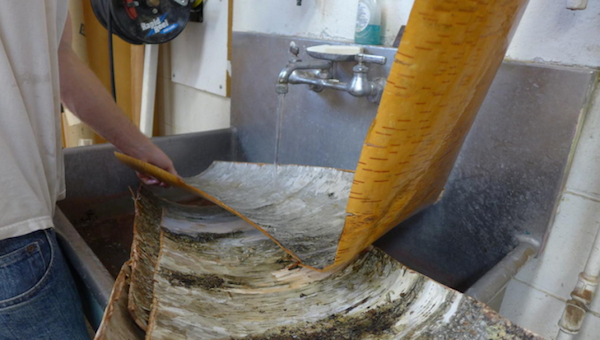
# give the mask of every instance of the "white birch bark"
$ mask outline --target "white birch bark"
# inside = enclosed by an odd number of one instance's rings
[[[287,268],[294,263],[290,256],[263,234],[250,225],[228,217],[221,219],[218,227],[209,223],[199,223],[198,218],[167,207],[163,215],[159,254],[154,279],[154,302],[146,339],[153,340],[204,339],[299,340],[327,339],[541,339],[502,318],[482,304],[408,269],[378,249],[372,247],[355,262],[344,269],[329,273],[319,273],[306,268]]]
[[[334,262],[337,249],[337,244],[343,231],[346,215],[345,211],[352,185],[354,173],[338,169],[306,166],[223,162],[214,162],[207,170],[192,178],[186,178],[186,183],[201,190],[232,209],[238,214],[254,223],[282,246],[296,256],[303,264],[320,270]]]
[[[145,334],[143,330],[139,328],[130,315],[127,307],[128,303],[128,296],[131,271],[130,262],[126,262],[123,266],[117,278],[101,323],[94,339],[95,340],[144,340]]]

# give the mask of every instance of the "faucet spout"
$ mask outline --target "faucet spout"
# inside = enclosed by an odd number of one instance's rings
[[[332,65],[332,61],[317,61],[308,63],[306,62],[301,62],[291,63],[286,66],[280,73],[278,77],[278,84],[288,84],[290,77],[294,71],[299,70],[327,70],[331,69]]]
[[[385,57],[374,55],[369,55],[360,53],[350,56],[359,63],[353,67],[354,76],[350,82],[343,82],[333,77],[333,61],[347,61],[352,60],[346,55],[315,53],[309,55],[319,59],[308,62],[303,62],[298,57],[299,50],[293,42],[290,46],[290,51],[294,56],[279,74],[276,85],[276,91],[279,95],[288,93],[290,84],[303,84],[308,85],[309,89],[315,92],[320,92],[324,89],[332,89],[346,92],[356,97],[365,97],[374,103],[378,103],[381,97],[385,84],[385,80],[379,78],[372,81],[367,78],[368,67],[364,63],[374,63],[383,65],[388,61]]]

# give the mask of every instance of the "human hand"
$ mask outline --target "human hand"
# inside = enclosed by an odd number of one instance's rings
[[[135,150],[134,152],[130,152],[129,155],[138,159],[156,166],[174,175],[178,175],[170,158],[161,150],[152,143],[148,143],[148,144]],[[167,183],[161,181],[147,174],[136,171],[138,177],[145,185],[156,185],[162,187],[170,187]]]

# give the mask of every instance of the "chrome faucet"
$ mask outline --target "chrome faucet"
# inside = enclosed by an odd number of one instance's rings
[[[360,53],[354,54],[337,54],[313,52],[307,50],[308,54],[315,58],[324,60],[317,60],[310,62],[304,62],[298,58],[299,49],[293,42],[290,46],[290,51],[293,55],[288,64],[279,74],[276,89],[277,93],[283,94],[288,92],[289,84],[307,84],[312,91],[321,92],[324,88],[328,88],[347,92],[356,97],[367,97],[371,102],[378,103],[381,97],[385,83],[384,78],[379,78],[373,81],[368,80],[367,75],[369,69],[364,63],[376,63],[384,66],[387,60],[386,57]],[[351,81],[346,83],[333,78],[333,74],[334,61],[356,61],[359,63],[353,67],[353,77]]]

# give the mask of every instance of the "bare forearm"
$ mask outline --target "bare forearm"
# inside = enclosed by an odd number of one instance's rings
[[[60,91],[63,104],[82,120],[90,126],[99,134],[113,144],[124,153],[157,166],[173,174],[177,173],[170,158],[150,141],[124,114],[96,76],[75,54],[71,48],[72,34],[70,17],[67,17],[58,53],[59,59],[60,79],[61,87]],[[138,173],[139,178],[146,184],[167,185],[146,174]]]
[[[61,51],[60,64],[61,98],[64,105],[99,134],[113,144],[122,151],[133,156],[138,156],[141,149],[149,148],[151,143],[123,113],[121,109],[117,106],[99,80],[87,66],[80,61],[73,51],[69,50]]]

